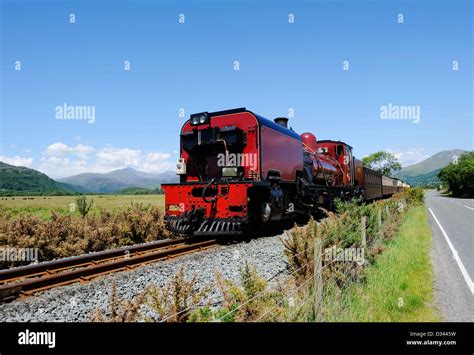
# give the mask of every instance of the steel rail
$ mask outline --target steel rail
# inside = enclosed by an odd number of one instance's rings
[[[62,271],[54,273],[40,264],[25,267],[25,271],[12,269],[10,273],[20,275],[16,279],[29,278],[16,283],[7,283],[0,286],[0,302],[7,302],[16,298],[21,295],[27,296],[39,291],[42,291],[54,287],[79,282],[86,282],[98,276],[114,272],[132,269],[140,265],[155,261],[172,258],[181,255],[206,249],[219,243],[216,239],[195,242],[186,244],[181,240],[162,242],[151,245],[151,243],[147,245],[125,248],[71,258],[77,262],[75,264],[69,261],[70,259],[49,262],[43,264],[50,264],[51,267]],[[67,271],[63,271],[65,265],[72,270]],[[35,277],[33,276],[43,273],[43,276]],[[123,253],[125,250],[129,250],[130,254]],[[2,273],[8,274],[10,270],[7,270]],[[15,280],[15,278],[9,278],[8,280]],[[99,257],[94,259],[93,256]]]
[[[0,282],[3,283],[22,277],[31,277],[37,274],[50,273],[61,269],[80,266],[87,263],[104,261],[108,259],[127,255],[128,254],[151,250],[152,249],[169,247],[186,242],[186,238],[181,238],[177,239],[171,239],[143,244],[101,251],[88,254],[46,262],[38,264],[33,264],[26,266],[13,268],[4,270],[0,270]]]

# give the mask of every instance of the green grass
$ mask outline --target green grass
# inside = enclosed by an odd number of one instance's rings
[[[386,250],[380,255],[375,263],[367,268],[365,281],[351,284],[338,304],[325,304],[325,321],[381,322],[424,322],[441,320],[433,304],[433,276],[430,258],[431,233],[427,223],[426,210],[424,206],[417,206],[408,211],[395,237],[386,246]]]
[[[27,213],[31,213],[43,219],[50,219],[52,209],[57,213],[63,215],[69,214],[79,216],[76,205],[75,212],[70,212],[70,207],[71,203],[75,204],[76,196],[33,196],[29,197],[18,196],[14,197],[0,197],[0,212],[8,212],[17,215]],[[95,195],[87,197],[95,200],[89,214],[97,213],[103,208],[113,211],[123,209],[132,203],[142,203],[145,205],[157,205],[160,209],[164,210],[164,195]]]

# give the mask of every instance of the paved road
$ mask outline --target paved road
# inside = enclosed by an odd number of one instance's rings
[[[435,291],[436,305],[440,310],[445,321],[474,321],[474,287],[472,281],[474,277],[474,200],[445,197],[436,192],[429,192],[426,196],[426,203],[429,222],[433,238],[431,254],[435,277]]]

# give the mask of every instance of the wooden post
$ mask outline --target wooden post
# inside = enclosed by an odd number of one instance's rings
[[[382,218],[382,208],[379,208],[378,211],[378,236],[381,238],[383,238]]]
[[[322,303],[323,305],[322,295],[323,291],[322,268],[322,240],[319,238],[315,238],[314,249],[314,286],[314,295],[315,299],[314,304],[314,318],[316,322],[321,322],[323,319],[323,310]]]
[[[390,213],[389,206],[387,205],[385,206],[386,208],[387,219],[390,220]]]
[[[362,216],[361,220],[361,224],[362,246],[365,247],[367,243],[366,234],[366,216]]]

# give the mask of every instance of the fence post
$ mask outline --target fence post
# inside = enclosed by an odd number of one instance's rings
[[[366,234],[366,216],[362,216],[361,219],[361,226],[362,242],[362,246],[365,247],[367,243]]]
[[[319,238],[315,238],[314,249],[314,274],[313,278],[314,282],[314,295],[315,299],[314,304],[314,316],[316,322],[321,322],[323,319],[323,310],[322,303],[323,305],[322,294],[323,289],[322,270],[322,240]]]
[[[390,221],[391,217],[390,218],[390,213],[389,206],[387,205],[385,206],[386,208],[387,219]]]

